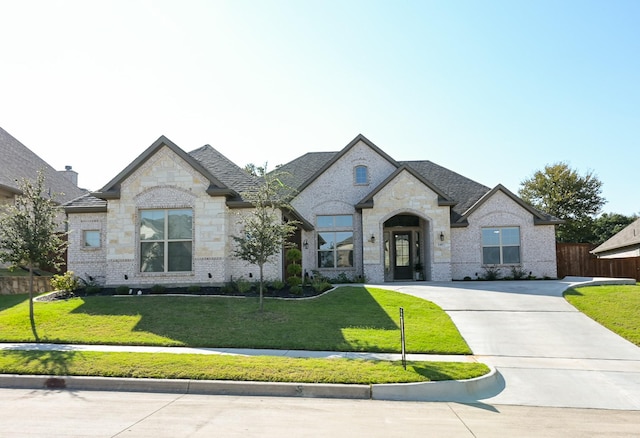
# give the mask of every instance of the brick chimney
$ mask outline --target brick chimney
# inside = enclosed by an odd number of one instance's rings
[[[58,172],[64,176],[64,177],[75,185],[77,186],[78,184],[78,173],[72,170],[72,166],[68,165],[67,164],[64,171],[60,171]]]

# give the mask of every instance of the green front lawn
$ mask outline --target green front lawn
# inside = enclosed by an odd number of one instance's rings
[[[579,310],[602,325],[640,347],[640,284],[634,285],[615,285],[582,287],[568,290],[565,294],[566,299]]]
[[[487,365],[476,363],[409,362],[405,371],[399,362],[371,361],[339,359],[301,359],[265,356],[252,357],[184,354],[71,352],[5,351],[0,353],[0,373],[19,374],[62,375],[178,379],[319,383],[360,384],[417,382],[466,379],[478,377],[489,372]]]
[[[446,313],[436,305],[421,299],[382,289],[358,287],[343,287],[316,299],[291,301],[266,300],[264,313],[259,313],[257,299],[224,297],[176,297],[152,295],[117,297],[87,297],[47,303],[35,303],[36,329],[40,342],[98,344],[116,344],[211,347],[260,348],[375,352],[400,352],[399,308],[404,307],[407,353],[471,354],[471,351]],[[0,342],[32,342],[36,341],[29,322],[27,296],[0,296]]]

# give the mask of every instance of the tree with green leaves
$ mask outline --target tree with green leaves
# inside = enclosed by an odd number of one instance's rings
[[[616,213],[604,213],[594,220],[593,225],[593,236],[591,242],[596,245],[600,245],[619,232],[638,218],[638,215],[627,216]]]
[[[601,195],[602,189],[602,183],[593,172],[589,171],[585,175],[581,175],[564,162],[545,166],[544,171],[536,171],[532,177],[521,182],[521,187],[518,193],[522,199],[538,209],[565,221],[565,223],[558,226],[556,234],[557,240],[561,242],[589,242],[591,239],[594,219],[606,201]]]
[[[34,285],[33,278],[35,269],[41,266],[52,266],[57,269],[63,261],[63,256],[67,243],[58,231],[60,224],[59,220],[62,210],[53,197],[49,196],[45,193],[45,180],[44,173],[39,171],[35,182],[23,179],[20,184],[21,195],[16,196],[15,203],[5,206],[0,212],[0,261],[16,266],[25,265],[29,271],[29,314],[33,333],[37,340],[33,305]]]
[[[280,173],[267,173],[266,166],[254,168],[258,173],[260,183],[255,190],[242,193],[244,199],[251,203],[253,209],[240,216],[243,228],[241,236],[232,236],[236,244],[235,256],[240,259],[259,267],[259,303],[260,311],[263,312],[264,267],[274,256],[281,252],[289,237],[294,233],[297,226],[297,221],[285,221],[282,214],[291,208],[289,203],[293,195],[293,190],[282,182]]]

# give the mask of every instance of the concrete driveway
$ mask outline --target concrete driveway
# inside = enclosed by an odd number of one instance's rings
[[[391,285],[385,283],[384,287],[429,300],[441,306],[451,317],[479,361],[495,367],[504,379],[504,388],[498,394],[479,401],[489,404],[507,404],[535,406],[640,410],[640,348],[620,337],[579,312],[562,297],[563,292],[571,286],[592,283],[593,279],[567,278],[559,281],[509,281],[487,282],[419,283]]]

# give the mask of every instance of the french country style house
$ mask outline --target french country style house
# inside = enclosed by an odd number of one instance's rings
[[[291,211],[282,212],[282,220],[296,220],[300,227],[291,240],[302,252],[303,273],[311,276],[318,272],[333,279],[343,274],[349,278],[362,277],[372,283],[415,280],[448,281],[482,277],[486,269],[499,269],[504,277],[515,270],[538,277],[556,277],[555,229],[558,219],[532,208],[502,185],[489,188],[429,161],[398,162],[362,135],[358,136],[338,152],[311,152],[277,168],[288,185],[296,189]],[[241,215],[251,213],[251,206],[242,195],[261,182],[208,145],[187,153],[163,135],[99,191],[83,195],[65,204],[71,232],[67,266],[79,275],[93,278],[107,286],[129,285],[140,286],[157,284],[194,285],[221,284],[237,278],[257,278],[258,268],[234,257],[234,235],[241,235]],[[265,268],[265,277],[272,279],[284,279],[284,251]]]

